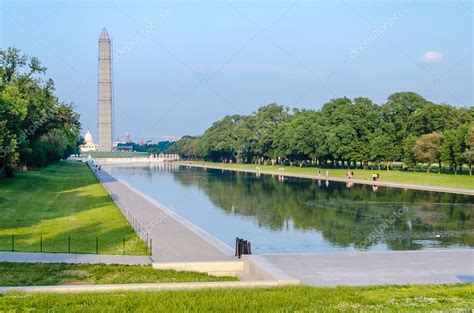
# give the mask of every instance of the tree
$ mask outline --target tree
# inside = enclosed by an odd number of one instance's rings
[[[444,132],[444,142],[441,149],[441,160],[446,163],[453,169],[456,175],[458,167],[462,167],[463,161],[463,155],[466,150],[466,144],[465,142],[468,129],[468,125],[463,125],[456,129],[449,129]]]
[[[288,158],[292,161],[290,162],[299,161],[301,165],[302,161],[309,161],[313,162],[319,158],[320,154],[324,131],[320,123],[320,113],[312,110],[295,110],[292,116],[284,122],[282,122],[273,135],[274,141],[272,148],[276,153],[275,157],[281,157]]]
[[[12,176],[14,171],[18,166],[27,167],[33,167],[42,166],[76,152],[80,129],[79,116],[74,110],[71,104],[60,102],[55,95],[54,82],[50,79],[46,80],[41,77],[46,71],[38,59],[21,54],[20,50],[15,48],[9,48],[5,51],[0,50],[0,145],[0,169],[6,176]]]
[[[417,139],[418,138],[414,135],[410,135],[403,141],[402,148],[403,153],[402,156],[402,160],[406,165],[414,167],[413,168],[414,173],[416,171],[417,159],[413,149],[416,143]]]
[[[371,138],[369,142],[369,152],[370,160],[378,165],[379,171],[381,167],[381,162],[385,162],[393,160],[394,154],[394,148],[393,139],[389,136],[383,133],[377,132]],[[389,168],[387,165],[387,171]]]
[[[278,125],[287,121],[289,117],[288,108],[284,108],[284,107],[275,103],[259,108],[253,115],[254,117],[254,134],[252,137],[252,151],[258,163],[260,162],[261,158],[266,159],[274,158],[275,154],[272,149],[274,138],[274,133],[278,127]]]
[[[418,135],[422,135],[416,133],[414,118],[417,111],[421,110],[429,104],[429,102],[421,96],[413,92],[398,92],[389,96],[386,103],[382,107],[382,114],[385,122],[393,126],[393,135],[396,145],[397,145],[396,150],[402,152],[401,145],[404,139],[411,134]]]
[[[412,129],[415,134],[419,136],[420,135],[435,132],[441,132],[447,129],[451,129],[460,126],[460,113],[458,109],[447,104],[442,104],[440,105],[428,102],[426,104],[414,112],[412,118]]]
[[[463,159],[466,164],[468,165],[469,169],[469,175],[472,175],[472,168],[474,161],[474,122],[469,125],[469,127],[466,132],[465,141],[466,149],[463,155]]]
[[[423,135],[416,141],[413,151],[417,159],[423,162],[428,164],[427,171],[429,173],[431,169],[431,165],[437,161],[439,165],[439,173],[441,173],[441,147],[443,143],[444,137],[441,133],[435,133],[437,132]]]

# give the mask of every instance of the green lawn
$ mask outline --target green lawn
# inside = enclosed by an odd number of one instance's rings
[[[185,312],[193,311],[210,312],[337,312],[343,311],[356,312],[378,311],[383,312],[425,312],[429,311],[472,312],[474,300],[474,289],[473,284],[460,285],[396,286],[318,288],[303,286],[256,289],[232,289],[181,291],[93,293],[71,294],[38,294],[10,293],[0,298],[0,305],[7,311],[20,311],[49,310],[55,312]]]
[[[179,272],[171,270],[154,270],[151,265],[120,265],[86,264],[46,263],[5,263],[0,263],[0,286],[35,286],[91,284],[117,284],[140,283],[157,283],[190,282],[227,281],[239,280],[234,277],[221,277],[211,276],[205,273],[189,272]]]
[[[464,175],[443,174],[416,172],[416,173],[397,170],[380,170],[368,170],[357,169],[352,170],[356,179],[362,179],[371,180],[372,174],[375,172],[380,173],[380,181],[417,184],[421,184],[437,186],[442,186],[462,188],[474,188],[474,176]],[[246,169],[255,170],[257,165],[253,164],[233,164],[213,162],[193,161],[192,163],[199,165],[206,164],[210,166],[217,166],[217,167]],[[316,175],[319,169],[314,167],[285,166],[285,172],[291,173]],[[329,176],[344,178],[346,177],[347,169],[329,169]],[[260,165],[262,172],[267,171],[277,171],[282,166]],[[321,175],[325,175],[326,169],[321,169]],[[188,161],[181,163],[190,163]]]
[[[13,233],[15,251],[29,251],[40,252],[42,236],[43,252],[68,252],[70,239],[70,251],[74,253],[96,253],[96,240],[98,236],[99,254],[122,254],[124,245],[126,254],[147,254],[146,246],[136,235],[131,227],[86,164],[61,162],[41,169],[18,174],[15,178],[0,178],[0,250],[11,250]]]

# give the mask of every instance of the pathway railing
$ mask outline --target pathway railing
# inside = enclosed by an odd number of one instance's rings
[[[0,251],[19,252],[65,253],[92,254],[136,255],[151,254],[150,248],[146,245],[145,246],[137,245],[133,237],[124,237],[120,238],[107,236],[84,236],[83,234],[57,235],[50,235],[46,234],[34,236],[30,234],[8,234],[6,235],[0,235]]]
[[[152,254],[152,243],[153,245],[152,239],[146,227],[142,227],[142,226],[138,220],[133,214],[123,203],[120,199],[118,195],[114,194],[103,181],[101,176],[101,172],[93,171],[97,178],[102,184],[102,185],[111,198],[115,203],[122,213],[123,215],[132,227],[139,238],[144,242],[147,247],[150,254]],[[94,170],[94,165],[90,162],[87,164]]]

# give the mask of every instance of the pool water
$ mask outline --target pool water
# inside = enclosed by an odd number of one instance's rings
[[[113,175],[174,210],[178,214],[184,217],[232,247],[235,243],[235,237],[240,237],[251,241],[253,252],[307,252],[399,250],[474,248],[474,200],[472,196],[384,187],[375,188],[369,185],[348,186],[344,183],[297,178],[284,178],[276,176],[208,169],[192,168],[175,164],[148,166],[127,166],[113,165],[107,167]]]

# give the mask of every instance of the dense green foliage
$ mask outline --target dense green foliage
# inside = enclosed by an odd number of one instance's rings
[[[401,92],[390,95],[386,103],[378,105],[366,98],[336,98],[323,105],[320,110],[303,110],[295,109],[291,112],[286,108],[276,104],[268,105],[247,116],[237,115],[228,116],[216,122],[200,136],[195,137],[185,136],[170,147],[169,152],[178,153],[182,158],[200,159],[215,161],[244,163],[299,164],[313,164],[336,167],[366,168],[370,165],[389,167],[394,161],[404,162],[404,166],[414,168],[418,164],[428,164],[428,171],[433,163],[447,164],[455,173],[463,164],[472,167],[474,151],[474,109],[459,108],[446,104],[435,104],[412,92]]]
[[[302,286],[271,288],[245,289],[223,289],[215,290],[209,289],[181,291],[92,293],[68,294],[38,294],[10,293],[0,298],[0,305],[6,312],[23,311],[85,312],[342,312],[377,312],[471,312],[473,308],[474,294],[472,284],[457,284],[455,285],[421,285],[399,286],[343,287],[316,287]]]
[[[205,273],[189,272],[179,272],[171,270],[159,270],[153,269],[151,265],[84,264],[50,263],[10,263],[4,262],[0,264],[0,286],[38,286],[57,285],[80,284],[120,284],[143,283],[158,283],[191,282],[226,281],[233,281],[239,279],[232,277],[221,277],[211,276]]]
[[[132,147],[132,151],[137,152],[145,152],[155,154],[163,153],[164,152],[171,146],[173,142],[167,141],[159,141],[161,142],[153,143],[148,143],[150,142],[144,143],[137,143],[133,142],[125,143],[119,143],[117,146],[118,148],[131,146]]]
[[[0,250],[11,250],[11,234],[15,235],[15,251],[39,252],[42,235],[44,252],[68,252],[68,237],[71,236],[71,253],[96,253],[96,237],[99,237],[99,254],[148,254],[147,248],[144,243],[140,240],[122,214],[87,165],[83,163],[69,163],[64,161],[42,168],[18,174],[15,179],[0,179],[0,246]],[[125,251],[123,251],[123,243],[125,239]]]
[[[54,84],[52,80],[44,80],[41,75],[45,74],[46,70],[37,58],[24,56],[17,48],[9,48],[5,51],[0,49],[0,169],[9,176],[13,175],[13,170],[19,166],[34,167],[43,166],[66,157],[77,150],[80,126],[78,114],[73,110],[72,105],[59,101],[55,94]]]

